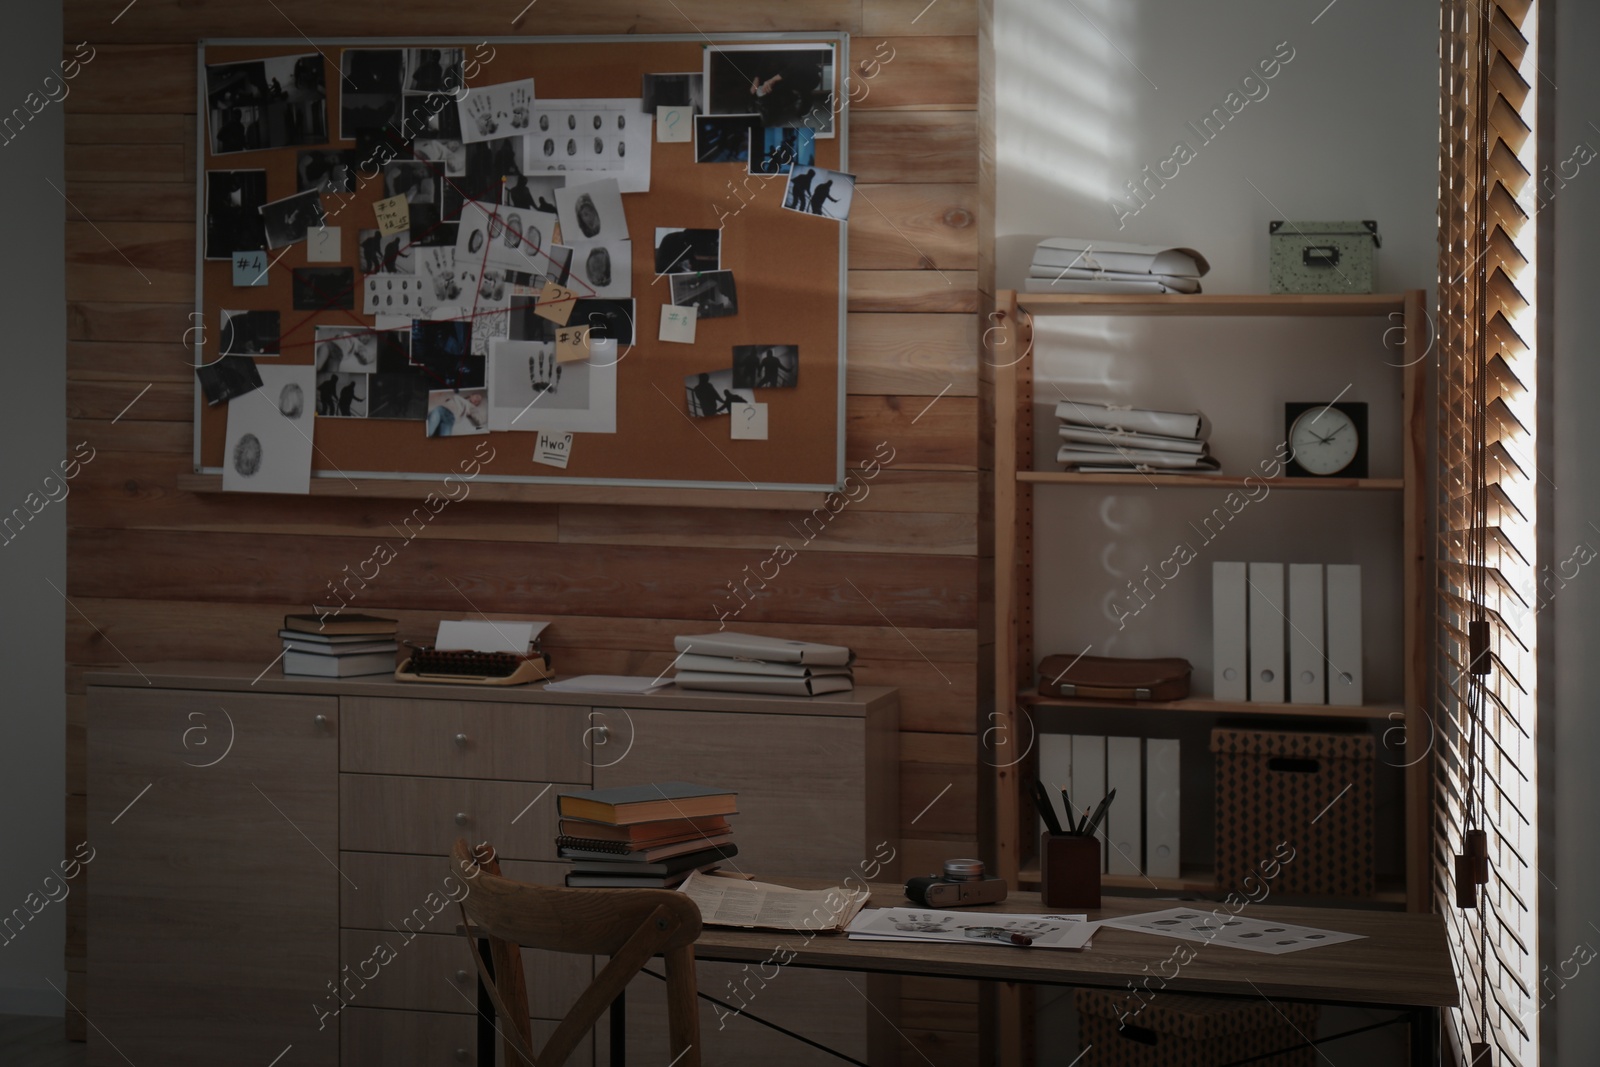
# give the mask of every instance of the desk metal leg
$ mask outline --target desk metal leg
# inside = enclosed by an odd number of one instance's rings
[[[480,974],[477,984],[477,1063],[486,1067],[492,1067],[496,1062],[494,1016],[495,1008]],[[492,981],[494,975],[494,965],[488,938],[478,938],[476,942],[477,951]]]
[[[611,1067],[626,1067],[626,1011],[625,998],[626,992],[625,988],[617,994],[609,1009],[610,1049],[610,1059]]]
[[[1409,1037],[1410,1051],[1410,1060],[1412,1067],[1437,1067],[1441,1064],[1440,1027],[1441,1020],[1438,1008],[1418,1008],[1412,1011]]]

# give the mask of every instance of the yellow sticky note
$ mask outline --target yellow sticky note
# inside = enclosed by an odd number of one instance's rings
[[[586,360],[590,357],[590,328],[585,326],[564,327],[557,330],[556,341],[556,354],[558,363],[567,363]]]
[[[539,297],[535,307],[535,315],[555,322],[559,325],[565,325],[570,318],[577,296],[575,292],[553,282],[547,282]]]
[[[385,236],[408,231],[410,227],[409,210],[409,203],[404,195],[400,195],[377,201],[373,206],[379,230]]]

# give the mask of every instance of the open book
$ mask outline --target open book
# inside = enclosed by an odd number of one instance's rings
[[[823,890],[807,891],[774,884],[696,873],[677,887],[695,902],[701,913],[703,924],[810,932],[843,930],[871,898],[867,890],[836,887]]]

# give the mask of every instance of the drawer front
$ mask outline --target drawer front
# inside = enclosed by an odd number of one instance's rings
[[[843,879],[872,857],[875,843],[866,841],[866,723],[860,718],[746,713],[627,710],[632,745],[626,758],[609,767],[597,760],[596,788],[671,780],[709,783],[739,792],[739,814],[730,818],[739,854],[728,866],[764,878],[787,875]]]
[[[345,1009],[340,1016],[340,1067],[388,1067],[403,1063],[409,1067],[460,1067],[478,1064],[476,1018],[470,1015],[361,1008],[352,1006]],[[493,1067],[492,1061],[484,1067]]]
[[[340,848],[352,851],[406,853],[444,857],[457,838],[490,842],[504,859],[556,861],[557,793],[587,789],[583,785],[344,774],[340,776]]]
[[[366,983],[350,999],[365,1007],[472,1014],[476,1009],[478,978],[465,938],[448,932],[421,934],[410,938],[391,930],[347,930],[341,932],[341,963]],[[593,977],[593,957],[524,949],[522,953],[532,1016],[559,1020]]]
[[[589,782],[592,759],[588,752],[589,708],[563,705],[469,703],[440,699],[340,697],[342,772],[482,778],[524,781]]]
[[[340,852],[340,927],[376,930],[395,930],[403,934],[454,934],[461,914],[454,902],[470,891],[470,883],[452,872],[445,852],[432,856],[390,855],[354,852]],[[501,865],[505,876],[538,884],[562,886],[567,864],[509,861]]]
[[[476,1016],[350,1007],[340,1017],[340,1067],[474,1067],[478,1062]],[[593,1034],[585,1038],[567,1061],[568,1067],[586,1067],[593,1064]],[[556,1028],[556,1021],[535,1019],[531,1021],[536,1052]],[[502,1041],[498,1034],[494,1034],[497,1050]],[[483,1067],[493,1067],[495,1061],[489,1060]]]

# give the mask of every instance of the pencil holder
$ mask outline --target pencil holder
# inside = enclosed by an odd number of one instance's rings
[[[1042,876],[1041,893],[1043,906],[1052,909],[1095,909],[1100,907],[1102,849],[1098,837],[1083,835],[1055,835],[1046,833],[1042,836],[1040,850]]]

